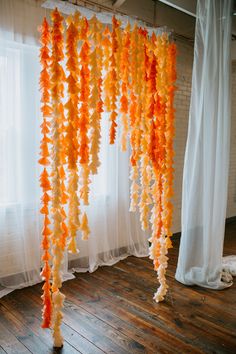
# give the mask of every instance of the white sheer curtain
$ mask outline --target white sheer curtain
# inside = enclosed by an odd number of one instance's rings
[[[182,231],[178,263],[176,275],[177,280],[187,285],[195,285],[216,289],[221,289],[230,285],[221,280],[223,244],[226,212],[228,169],[229,162],[230,120],[230,48],[231,32],[232,0],[198,0],[197,11],[191,100],[188,135],[184,167],[182,207]]]
[[[0,297],[14,289],[40,282],[40,246],[41,218],[39,212],[40,191],[38,183],[39,169],[37,162],[39,154],[40,96],[38,89],[38,81],[40,69],[38,58],[37,35],[36,29],[46,12],[39,7],[39,2],[33,0],[0,0]],[[79,271],[93,271],[100,265],[109,265],[131,254],[138,256],[148,256],[148,244],[147,237],[140,230],[138,215],[129,213],[129,160],[128,153],[120,153],[118,144],[109,147],[108,140],[108,117],[104,113],[103,118],[101,156],[101,165],[98,175],[92,179],[90,204],[87,208],[91,232],[89,241],[78,241],[80,251],[79,256],[67,257],[64,266],[64,279],[73,276],[67,272],[68,267]]]
[[[39,246],[40,232],[39,228],[37,174],[35,161],[37,161],[38,149],[39,102],[38,90],[37,86],[39,70],[37,49],[26,45],[22,46],[14,43],[0,41],[0,167],[1,171],[0,176],[0,284],[4,286],[23,286],[40,280],[39,272],[40,266],[40,250]],[[6,289],[1,293],[5,294]]]

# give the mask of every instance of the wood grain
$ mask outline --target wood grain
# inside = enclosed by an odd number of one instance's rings
[[[52,349],[51,331],[41,329],[41,284],[15,291],[7,295],[0,300],[0,354],[5,353],[17,354],[24,353],[44,354],[49,353],[77,353],[90,354],[113,353],[117,354],[134,353],[156,353],[236,353],[236,284],[227,290],[217,291],[196,287],[187,287],[177,282],[174,277],[178,253],[179,239],[174,237],[174,247],[171,251],[167,278],[169,286],[169,291],[165,301],[158,305],[151,299],[157,287],[156,275],[153,270],[152,264],[148,258],[141,258],[129,257],[111,267],[102,267],[92,274],[84,273],[76,274],[76,278],[63,284],[63,288],[66,298],[62,328],[65,340],[65,344],[61,350]],[[224,249],[225,255],[236,254],[236,221],[226,225],[226,233]]]

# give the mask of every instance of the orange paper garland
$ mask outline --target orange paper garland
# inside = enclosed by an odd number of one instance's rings
[[[103,110],[110,113],[109,120],[109,143],[114,145],[119,129],[119,114],[121,114],[121,151],[127,151],[127,141],[131,146],[130,166],[131,189],[130,194],[130,212],[139,208],[141,225],[144,230],[151,228],[150,253],[160,286],[154,296],[155,302],[163,301],[168,288],[165,275],[168,261],[167,252],[171,245],[173,207],[172,203],[174,170],[173,166],[174,150],[173,146],[174,128],[174,99],[176,75],[176,47],[166,33],[149,36],[146,30],[135,25],[131,30],[129,23],[123,31],[118,20],[113,16],[111,32],[108,26],[104,27],[95,16],[89,21],[78,13],[68,17],[65,41],[67,78],[63,69],[64,50],[63,19],[57,9],[52,12],[52,28],[45,19],[41,28],[41,39],[40,60],[42,67],[40,81],[43,121],[41,125],[42,138],[40,148],[41,154],[39,162],[44,167],[40,177],[40,184],[43,191],[41,212],[44,216],[42,235],[43,263],[42,277],[45,281],[43,288],[43,327],[53,327],[54,346],[61,347],[63,340],[60,328],[64,296],[60,291],[62,281],[61,276],[61,267],[65,249],[73,253],[78,252],[76,238],[80,232],[83,240],[87,240],[90,232],[87,214],[84,209],[89,203],[89,186],[92,174],[97,174],[101,163],[99,157],[101,138],[101,122]],[[63,99],[65,83],[67,90],[65,104]],[[51,218],[53,222],[52,232],[49,227]],[[52,256],[52,270],[49,264]],[[149,221],[149,211],[152,215]],[[51,43],[51,56],[49,49]]]
[[[110,140],[110,144],[114,144],[115,143],[116,135],[116,130],[117,124],[116,120],[117,116],[117,97],[119,93],[118,82],[119,77],[118,70],[119,72],[118,65],[117,55],[118,51],[118,43],[117,32],[119,25],[119,23],[115,17],[113,15],[112,22],[111,45],[112,53],[111,51],[110,64],[110,80],[109,91],[108,91],[111,97],[111,106],[110,123],[111,121],[110,130],[110,135],[109,133]]]
[[[65,214],[63,206],[65,202],[64,193],[65,193],[63,184],[65,176],[63,165],[65,157],[62,142],[64,138],[64,118],[62,100],[64,93],[64,87],[65,75],[61,63],[64,57],[63,48],[63,18],[56,8],[52,13],[52,49],[51,72],[51,93],[53,114],[52,115],[52,143],[53,141],[52,150],[52,207],[53,229],[52,239],[53,247],[52,251],[53,255],[52,282],[52,297],[53,309],[52,324],[54,343],[55,348],[63,345],[63,339],[60,328],[63,316],[61,310],[63,306],[64,296],[60,291],[62,283],[61,269],[64,253],[64,227]]]
[[[79,40],[79,33],[78,26],[80,17],[79,13],[75,13],[74,17],[69,17],[67,22],[66,51],[67,61],[66,66],[69,74],[66,80],[68,85],[68,100],[65,106],[68,112],[67,122],[68,121],[66,132],[66,148],[68,168],[69,172],[68,191],[69,198],[68,209],[68,230],[69,236],[68,251],[72,253],[79,253],[76,244],[76,237],[77,231],[80,225],[79,215],[80,213],[80,202],[77,194],[79,181],[77,161],[79,154],[78,150],[79,148],[78,140],[79,118],[78,104],[79,104],[78,96],[79,92],[79,65],[77,49]]]
[[[49,174],[46,166],[50,164],[49,155],[50,157],[48,145],[52,141],[49,137],[50,129],[50,124],[47,119],[50,118],[52,111],[49,105],[50,101],[50,79],[49,72],[50,54],[49,50],[50,38],[50,27],[45,17],[40,29],[41,35],[40,41],[42,46],[40,50],[40,61],[42,68],[40,76],[41,100],[42,105],[41,110],[43,118],[43,122],[41,126],[41,132],[43,137],[41,141],[41,156],[39,163],[44,166],[43,170],[40,177],[40,185],[43,191],[42,202],[42,207],[40,211],[44,216],[42,235],[43,236],[41,245],[43,250],[42,261],[44,262],[44,266],[42,270],[41,275],[44,280],[42,300],[44,305],[42,318],[43,316],[42,328],[49,328],[51,324],[52,309],[51,292],[50,286],[51,270],[49,262],[51,258],[50,251],[50,236],[52,232],[49,228],[50,223],[49,214],[49,205],[50,197],[48,193],[51,189],[51,186],[49,178]]]
[[[90,31],[91,41],[94,48],[93,52],[91,54],[91,58],[90,62],[91,68],[91,77],[90,81],[91,89],[91,94],[89,104],[90,108],[92,112],[90,119],[91,136],[91,140],[90,151],[91,161],[89,166],[93,175],[97,174],[100,163],[99,156],[101,137],[101,115],[103,111],[102,88],[103,79],[102,78],[102,71],[103,61],[102,63],[103,53],[101,44],[102,38],[102,26],[95,16],[90,20]]]
[[[83,201],[84,205],[88,205],[89,187],[90,180],[89,177],[90,170],[89,167],[89,162],[90,158],[89,153],[89,139],[88,135],[90,120],[89,107],[90,85],[90,69],[89,65],[90,59],[90,45],[88,36],[89,34],[89,24],[86,18],[83,18],[82,22],[81,33],[81,38],[82,42],[79,57],[81,69],[80,70],[80,95],[79,97],[81,105],[79,111],[80,115],[79,132],[79,153],[80,159],[79,161],[82,169],[81,174],[81,183],[80,196]]]
[[[129,74],[130,60],[130,56],[129,52],[130,48],[130,25],[127,25],[127,26],[124,31],[123,40],[121,51],[121,88],[120,109],[122,115],[121,122],[122,120],[122,125],[121,150],[126,152],[127,148],[127,143],[129,128],[128,114],[129,100],[129,96],[128,92],[130,84]]]

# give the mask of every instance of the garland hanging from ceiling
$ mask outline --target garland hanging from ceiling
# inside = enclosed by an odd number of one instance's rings
[[[43,328],[52,328],[55,348],[63,345],[63,339],[60,328],[63,316],[62,309],[65,296],[60,291],[62,284],[61,268],[63,261],[64,252],[78,253],[76,238],[81,236],[83,240],[87,240],[90,234],[89,223],[84,207],[89,204],[90,176],[97,173],[101,163],[99,159],[102,112],[109,112],[109,144],[115,144],[119,124],[121,131],[121,150],[126,152],[128,141],[131,147],[130,166],[131,189],[130,194],[130,212],[139,209],[141,226],[144,231],[151,227],[150,254],[160,284],[154,296],[156,302],[163,301],[167,291],[166,276],[168,248],[172,247],[171,238],[173,182],[174,97],[176,76],[176,47],[166,33],[149,36],[146,30],[135,25],[132,29],[129,24],[122,30],[120,21],[113,17],[111,27],[105,26],[94,17],[89,21],[77,12],[65,20],[56,8],[51,14],[51,27],[45,18],[40,28],[41,36],[40,60],[42,68],[40,78],[42,123],[41,128],[40,163],[43,167],[40,178],[40,184],[42,191],[42,207],[40,211],[43,215],[42,246],[43,251],[42,260],[44,264],[41,275],[44,280],[43,291]],[[64,58],[66,63],[64,69],[63,62]]]

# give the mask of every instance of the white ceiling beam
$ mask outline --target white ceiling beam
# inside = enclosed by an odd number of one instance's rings
[[[161,2],[174,8],[187,14],[191,16],[196,17],[196,5],[197,1],[195,0],[158,0]]]
[[[113,8],[117,8],[121,7],[126,0],[117,0],[113,1],[113,5],[112,3]]]

